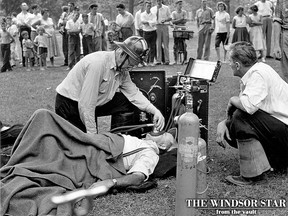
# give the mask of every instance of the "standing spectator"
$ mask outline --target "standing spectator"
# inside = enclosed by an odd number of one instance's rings
[[[60,31],[59,31],[62,35],[62,49],[64,57],[64,64],[61,66],[68,66],[68,37],[67,30],[65,28],[67,22],[69,17],[69,14],[72,14],[72,10],[70,13],[69,9],[72,7],[66,6],[62,6],[62,13],[58,22],[58,27],[60,27]]]
[[[281,59],[281,69],[283,77],[283,78],[288,84],[288,42],[287,44],[288,38],[288,15],[286,6],[287,8],[287,4],[285,5],[285,0],[277,0],[277,4],[276,4],[274,21],[273,25],[274,37],[274,54],[276,58],[277,59]]]
[[[48,35],[45,31],[45,30],[41,25],[37,30],[38,35],[35,37],[34,42],[35,44],[38,48],[38,54],[39,58],[40,70],[45,70],[46,66],[47,66],[46,61],[47,56],[48,52],[48,47],[49,41],[48,37],[51,37],[51,35]]]
[[[110,25],[110,29],[107,33],[108,46],[108,50],[110,50],[110,51],[114,50],[118,47],[114,42],[114,41],[119,42],[120,40],[120,25],[119,27],[115,21],[112,21]]]
[[[243,41],[250,42],[250,39],[249,34],[247,30],[247,24],[249,24],[249,19],[247,19],[247,17],[244,13],[244,8],[241,6],[239,6],[235,11],[237,15],[233,18],[232,24],[232,28],[234,28],[235,29],[232,40],[232,43],[240,41]]]
[[[21,35],[23,38],[22,43],[23,51],[23,55],[25,58],[25,65],[27,68],[26,70],[30,72],[33,66],[33,59],[35,55],[33,54],[35,53],[34,49],[34,45],[30,38],[29,39],[29,35],[27,31],[23,31],[21,34]]]
[[[18,56],[18,60],[20,60],[22,57],[22,51],[20,38],[20,34],[19,29],[17,25],[17,17],[16,19],[17,14],[16,12],[12,12],[11,16],[12,20],[12,23],[16,25],[18,30],[18,33],[16,37],[17,40],[15,40],[16,48],[15,47],[17,58]]]
[[[79,13],[74,13],[73,19],[68,20],[65,27],[69,36],[68,43],[69,48],[68,49],[69,54],[67,55],[69,56],[68,63],[68,68],[65,70],[69,70],[73,68],[76,63],[80,60],[80,37],[81,25],[79,20],[80,13],[78,12]]]
[[[145,4],[144,0],[141,0],[139,3],[140,9],[136,12],[135,17],[135,28],[136,32],[135,32],[137,36],[139,36],[143,37],[143,27],[141,21],[141,12],[142,14],[145,10]]]
[[[227,6],[224,2],[219,2],[217,3],[217,7],[218,11],[215,14],[214,23],[216,35],[215,42],[215,47],[217,55],[217,60],[220,61],[221,61],[220,54],[220,46],[221,42],[223,44],[224,52],[224,62],[226,62],[226,54],[227,52],[224,46],[228,44],[229,37],[230,33],[230,15],[226,12]]]
[[[262,16],[256,12],[258,12],[258,7],[255,5],[254,5],[250,7],[250,9],[252,12],[253,13],[249,15],[250,21],[250,27],[251,27],[249,32],[250,36],[250,40],[253,45],[253,46],[257,53],[257,56],[261,56],[262,60],[262,62],[265,62],[265,51],[266,49],[265,44],[262,27],[263,22],[262,21]]]
[[[32,24],[41,19],[42,17],[41,13],[40,12],[41,8],[37,4],[33,4],[31,7],[32,12],[31,21],[30,19],[30,24]],[[34,29],[31,25],[31,41],[35,41],[34,40],[37,35],[37,31],[36,30],[38,29]],[[33,59],[33,64],[38,64],[39,66],[39,60],[37,56],[36,55]],[[36,45],[35,47],[34,46],[35,50],[37,49]]]
[[[272,58],[271,55],[271,48],[272,30],[272,23],[273,21],[272,16],[274,12],[274,8],[272,2],[268,0],[260,0],[255,3],[255,4],[258,8],[258,12],[260,16],[261,14],[263,21],[263,25],[262,25],[264,37],[266,40],[266,49],[267,47],[266,53],[266,57],[268,58]]]
[[[210,50],[211,36],[214,29],[212,24],[214,15],[213,10],[209,7],[207,5],[207,0],[202,0],[202,8],[198,9],[196,12],[196,16],[198,31],[199,29],[198,36],[198,42],[197,55],[197,59],[201,59],[203,54],[203,48],[205,45],[204,52],[204,60],[209,60],[210,54]]]
[[[94,28],[93,24],[88,22],[88,14],[83,14],[82,16],[83,22],[80,27],[81,27],[82,41],[83,48],[83,52],[84,56],[88,54],[93,52],[93,42],[94,32]]]
[[[34,23],[33,25],[32,23],[33,28],[37,28],[37,26],[43,26],[45,30],[51,37],[49,37],[48,54],[48,58],[50,58],[50,61],[53,68],[54,66],[54,57],[60,56],[59,55],[59,48],[56,36],[56,33],[54,28],[54,24],[52,18],[49,17],[49,10],[45,8],[46,9],[42,9],[41,12],[42,18]]]
[[[156,15],[157,25],[156,24],[157,31],[156,29],[157,35],[157,60],[156,64],[158,65],[162,63],[161,62],[162,60],[165,65],[169,65],[170,62],[169,57],[169,26],[171,19],[172,21],[171,14],[169,7],[163,4],[162,5],[162,0],[157,0],[157,5],[151,8],[151,12],[155,14]],[[164,47],[164,57],[163,59],[162,52],[162,44]]]
[[[94,51],[102,51],[102,41],[103,37],[105,39],[104,34],[105,36],[105,28],[104,19],[102,14],[97,12],[98,8],[98,5],[96,4],[91,4],[89,7],[90,12],[88,15],[88,22],[93,24],[94,28],[94,33],[95,31],[93,42],[94,40]]]
[[[14,40],[15,41],[11,43],[10,46],[11,55],[10,62],[12,69],[15,65],[16,67],[16,62],[19,61],[20,57],[18,54],[19,52],[17,50],[16,41],[19,41],[19,33],[18,29],[16,25],[12,20],[12,17],[8,17],[6,18],[7,26],[7,30],[13,38]],[[21,46],[18,47],[21,49]]]
[[[123,41],[127,39],[129,37],[133,35],[134,18],[132,14],[125,10],[125,6],[122,4],[118,4],[116,7],[119,14],[117,15],[116,20],[117,26],[118,24],[121,28],[121,33],[122,37],[121,40]]]
[[[27,31],[28,33],[29,39],[31,35],[31,24],[30,22],[32,18],[33,20],[33,15],[30,13],[28,11],[29,8],[27,4],[23,2],[21,5],[21,13],[19,13],[16,17],[17,21],[17,25],[19,29],[20,36],[19,38],[22,50],[23,51],[22,43],[23,38],[22,37],[22,33],[23,31]],[[25,57],[23,56],[23,52],[22,53],[22,64],[24,68],[25,66]]]
[[[147,63],[151,64],[149,65],[151,66],[155,66],[154,61],[154,60],[156,56],[156,42],[157,38],[156,27],[157,20],[156,15],[151,12],[152,3],[148,1],[146,3],[146,10],[142,13],[141,14],[141,21],[143,25],[143,36],[147,43],[150,51],[149,51]]]
[[[177,29],[183,30],[187,29],[185,27],[187,20],[187,14],[186,10],[182,10],[182,0],[178,0],[175,2],[176,6],[176,10],[172,12],[172,23],[175,25],[174,30],[179,30]],[[175,39],[174,37],[174,44],[173,49],[175,64],[179,63],[178,62],[178,54],[180,50],[183,51],[184,56],[184,60],[183,63],[186,63],[187,61],[187,46],[185,42],[185,39],[176,37]]]
[[[10,57],[11,53],[10,48],[10,44],[14,42],[14,39],[11,34],[7,31],[7,27],[5,22],[2,21],[1,26],[0,38],[1,46],[1,52],[3,61],[3,65],[1,69],[1,72],[12,71],[12,68],[10,64]]]

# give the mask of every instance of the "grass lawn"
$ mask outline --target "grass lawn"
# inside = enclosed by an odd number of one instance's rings
[[[230,174],[239,174],[239,171],[237,150],[228,147],[224,150],[216,144],[215,140],[216,136],[216,128],[219,121],[223,119],[228,99],[239,92],[239,78],[233,77],[229,64],[223,64],[216,83],[210,86],[209,113],[209,120],[208,165],[211,171],[208,175],[207,179],[209,187],[207,193],[207,198],[255,199],[287,199],[288,195],[288,180],[286,175],[275,173],[268,174],[268,181],[260,185],[249,186],[245,187],[238,187],[228,184],[224,178]],[[68,72],[62,67],[54,67],[44,71],[36,70],[28,72],[19,67],[12,72],[0,73],[0,120],[4,123],[8,124],[25,123],[34,111],[40,108],[45,108],[50,110],[54,110],[55,90],[56,86],[62,81]],[[117,215],[130,216],[155,215],[160,216],[169,215],[174,215],[176,188],[176,180],[173,176],[167,179],[159,179],[157,188],[144,193],[126,193],[110,194],[106,196],[97,198],[92,211],[89,215]],[[288,209],[273,208],[269,210],[258,210],[256,215],[267,216],[283,216],[288,215]],[[148,69],[164,69],[167,75],[176,75],[177,70],[184,72],[185,66],[179,65],[174,66],[158,66]],[[195,37],[187,42],[188,46],[188,57],[195,57],[197,46],[197,33]],[[266,62],[279,72],[280,70],[280,62],[269,59]],[[216,215],[216,210],[199,210],[197,215]],[[109,122],[106,117],[100,120],[101,126],[101,130],[106,130],[109,126]],[[214,47],[214,35],[211,44],[211,61],[216,60],[216,53]],[[173,39],[170,37],[170,56],[171,62],[173,62],[172,51],[173,43]],[[56,64],[61,65],[63,62],[63,56],[56,59]],[[195,26],[190,27],[196,32]]]

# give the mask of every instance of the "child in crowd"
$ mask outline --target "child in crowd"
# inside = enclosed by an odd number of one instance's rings
[[[25,64],[27,68],[27,71],[30,71],[33,65],[33,58],[35,54],[34,47],[34,46],[33,42],[29,39],[29,35],[27,31],[23,31],[21,34],[21,35],[23,38],[22,42],[23,52],[23,57],[25,57]],[[29,61],[29,65],[28,63]],[[30,69],[29,67],[30,65]]]
[[[107,33],[108,45],[108,50],[110,50],[111,51],[116,49],[117,47],[117,45],[115,45],[114,41],[120,41],[121,34],[120,31],[121,28],[120,27],[115,21],[112,21],[110,25],[110,29]]]
[[[232,40],[232,43],[239,41],[245,41],[250,42],[249,34],[247,30],[247,24],[249,24],[249,19],[247,19],[247,17],[244,13],[244,8],[241,6],[239,6],[235,11],[237,15],[233,18],[232,25],[233,28],[235,29]]]
[[[12,21],[12,17],[9,16],[6,18],[7,22],[7,29],[9,33],[10,33],[14,40],[14,42],[10,44],[11,56],[10,62],[11,66],[12,67],[16,66],[16,62],[20,60],[20,56],[18,56],[19,51],[16,49],[21,49],[20,42],[18,45],[17,42],[19,42],[19,33],[17,25]]]
[[[49,42],[48,37],[49,37],[53,36],[48,33],[44,31],[46,30],[44,29],[41,25],[37,30],[38,35],[35,37],[34,42],[35,44],[38,48],[38,54],[40,62],[40,70],[45,70],[46,66],[46,60],[48,52],[48,46]]]
[[[7,30],[7,26],[5,22],[2,22],[1,25],[0,37],[1,47],[1,52],[3,60],[3,65],[1,69],[1,72],[12,71],[12,68],[10,64],[10,57],[11,53],[10,48],[10,44],[14,42],[14,38],[11,35]]]
[[[250,36],[250,40],[253,45],[253,46],[256,51],[258,56],[262,58],[262,62],[266,62],[265,58],[266,54],[266,44],[263,33],[262,27],[263,23],[262,21],[262,17],[259,13],[258,15],[258,7],[255,5],[254,5],[250,7],[250,10],[252,14],[248,15],[251,20],[250,24],[249,26],[251,27],[249,32]]]
[[[84,56],[88,54],[93,52],[94,48],[93,50],[94,43],[93,42],[94,32],[94,28],[93,24],[88,22],[88,14],[82,14],[83,23],[81,25],[82,42],[83,48],[83,54]]]

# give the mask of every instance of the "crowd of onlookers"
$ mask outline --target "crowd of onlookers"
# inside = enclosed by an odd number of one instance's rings
[[[21,3],[21,14],[13,13],[1,21],[1,50],[3,61],[1,72],[12,70],[17,61],[29,71],[36,65],[43,71],[47,66],[46,62],[47,56],[52,66],[54,66],[54,58],[60,55],[56,34],[58,30],[62,35],[62,50],[64,57],[64,65],[69,70],[79,61],[82,54],[86,55],[92,52],[111,50],[116,48],[114,41],[123,41],[134,34],[141,36],[146,40],[150,51],[147,61],[151,67],[160,64],[170,65],[169,64],[187,63],[187,46],[185,40],[190,38],[185,36],[187,17],[187,11],[182,9],[183,0],[176,0],[175,5],[175,11],[171,12],[169,6],[163,4],[161,0],[156,0],[155,6],[148,0],[139,2],[139,9],[134,16],[126,10],[125,5],[119,3],[116,7],[118,14],[115,21],[108,22],[100,12],[97,4],[90,4],[88,13],[80,13],[81,9],[72,2],[62,8],[62,13],[57,24],[49,15],[49,10],[35,4],[30,7],[25,3]],[[257,2],[245,13],[241,6],[236,9],[236,15],[232,20],[232,28],[235,29],[231,42],[242,41],[247,41],[251,42],[264,62],[266,57],[271,57],[272,18],[274,11],[273,5],[270,1],[262,0]],[[218,1],[215,13],[207,4],[207,0],[202,0],[201,8],[196,11],[196,19],[198,30],[198,40],[197,59],[209,60],[210,52],[211,35],[215,31],[215,47],[218,61],[226,61],[226,46],[229,42],[231,20],[225,3]],[[170,63],[169,52],[169,29],[170,25],[175,30],[173,52],[175,61]],[[224,59],[220,55],[220,46],[222,42],[224,50]]]

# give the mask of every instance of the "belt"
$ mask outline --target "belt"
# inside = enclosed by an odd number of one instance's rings
[[[267,17],[270,17],[270,15],[261,16],[264,18]]]

